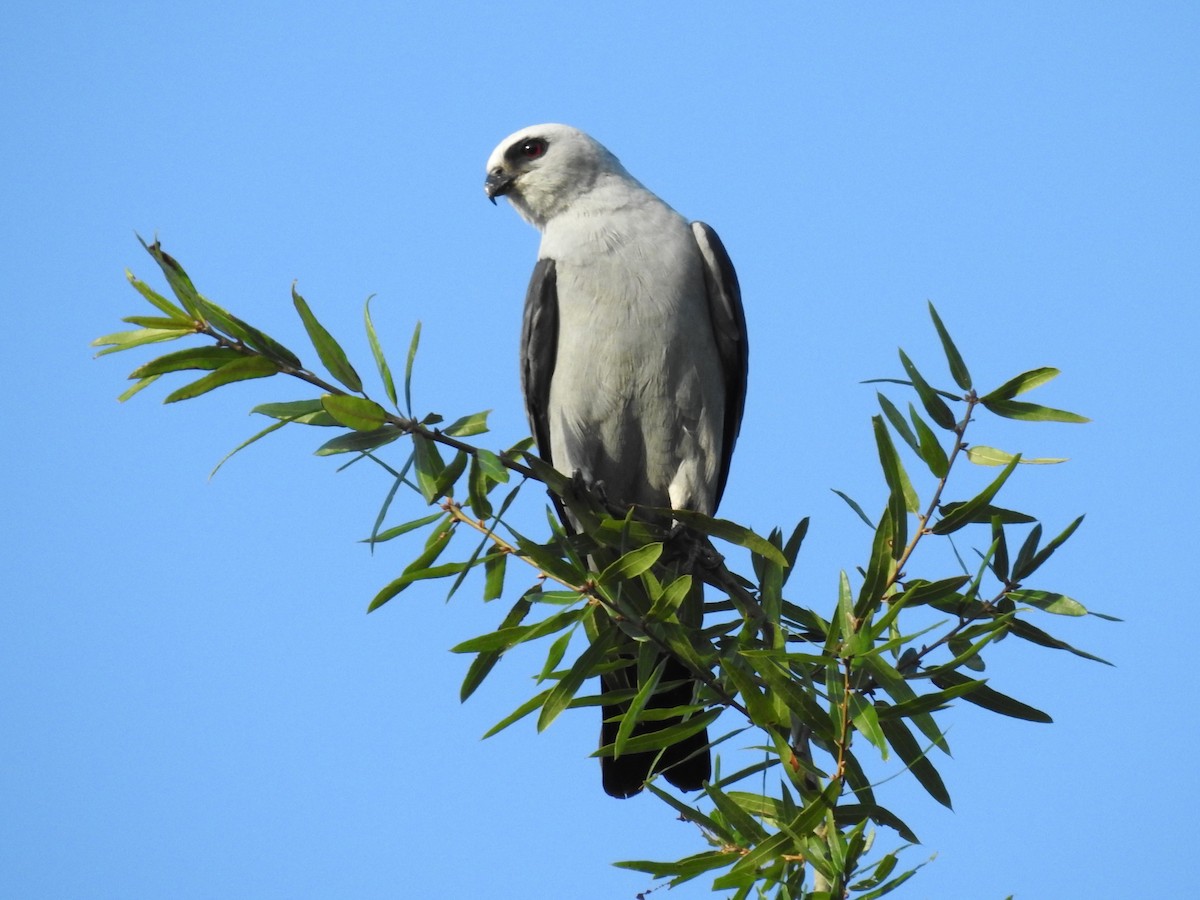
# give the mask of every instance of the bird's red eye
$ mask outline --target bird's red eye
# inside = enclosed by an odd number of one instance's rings
[[[521,147],[521,152],[524,157],[528,159],[535,159],[541,157],[545,152],[547,148],[547,142],[539,138],[535,138],[524,143]]]

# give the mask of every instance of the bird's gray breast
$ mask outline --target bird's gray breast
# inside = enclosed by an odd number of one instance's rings
[[[559,326],[557,356],[548,407],[552,455],[559,470],[580,473],[591,482],[602,482],[610,501],[685,506],[711,512],[719,463],[724,403],[721,367],[713,335],[700,255],[686,221],[663,205],[634,213],[557,221],[545,230],[542,254],[556,259]]]

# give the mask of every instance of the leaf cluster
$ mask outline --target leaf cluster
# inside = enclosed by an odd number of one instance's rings
[[[324,374],[305,367],[297,354],[199,294],[181,266],[155,243],[144,246],[161,269],[175,299],[170,301],[130,274],[130,283],[161,315],[127,317],[138,328],[98,338],[101,355],[191,336],[202,342],[137,366],[124,401],[165,375],[204,373],[168,394],[164,402],[187,400],[233,382],[283,375],[301,380],[318,391],[310,400],[261,403],[251,411],[271,421],[232,453],[290,424],[325,430],[316,453],[376,463],[389,484],[366,541],[374,548],[405,535],[425,535],[414,557],[368,602],[375,611],[417,582],[443,580],[451,597],[471,578],[485,602],[510,598],[495,628],[452,648],[470,658],[460,692],[465,701],[518,644],[543,648],[533,694],[497,721],[488,736],[532,715],[541,731],[571,707],[618,708],[616,738],[596,755],[658,752],[707,728],[718,757],[715,777],[697,797],[678,797],[652,778],[646,789],[694,827],[704,848],[680,860],[619,862],[674,885],[703,876],[735,898],[877,898],[895,890],[921,867],[901,867],[900,854],[918,835],[878,794],[882,771],[899,768],[948,808],[951,796],[936,763],[951,751],[942,724],[944,712],[960,701],[1030,722],[1050,722],[1050,716],[992,685],[985,660],[1006,637],[1098,660],[1043,629],[1040,617],[1089,615],[1083,604],[1041,578],[1042,567],[1083,522],[1077,517],[1047,540],[1036,516],[1001,505],[1001,493],[1021,465],[1063,463],[973,442],[976,419],[984,414],[1024,421],[1085,422],[1077,414],[1017,399],[1055,378],[1058,369],[1030,369],[981,394],[937,311],[928,306],[954,387],[935,387],[903,350],[898,354],[903,376],[876,380],[908,391],[903,403],[878,392],[879,413],[871,421],[884,495],[874,516],[845,492],[836,492],[870,529],[861,567],[833,578],[828,599],[799,601],[788,586],[809,527],[809,519],[767,533],[684,510],[620,508],[535,456],[529,439],[499,451],[467,441],[487,433],[487,412],[464,415],[445,426],[439,414],[413,415],[411,381],[421,331],[416,325],[398,386],[365,305],[363,322],[384,396],[372,400],[345,352],[293,287],[291,298]],[[524,484],[538,481],[554,502],[542,535],[517,529],[509,514]],[[674,686],[666,680],[666,658],[679,662],[699,685],[692,702],[662,710],[651,699]],[[1000,469],[983,490],[961,495],[955,477],[965,465]],[[718,547],[731,544],[750,560],[747,572],[732,572]],[[960,568],[942,572],[931,547],[951,545]],[[971,542],[976,559],[967,566],[954,541]],[[601,673],[620,688],[592,692]],[[674,723],[654,731],[638,725],[666,719]],[[880,833],[891,837],[891,849],[875,850]],[[724,760],[754,760],[725,773]]]

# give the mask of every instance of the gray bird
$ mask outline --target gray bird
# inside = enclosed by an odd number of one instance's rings
[[[724,489],[744,407],[747,373],[746,328],[736,274],[721,241],[707,224],[689,222],[632,177],[610,151],[585,133],[559,123],[527,127],[502,140],[488,159],[485,192],[491,201],[502,194],[543,236],[526,299],[520,357],[525,406],[541,457],[560,471],[598,488],[609,502],[692,510],[713,516]],[[604,790],[615,797],[632,796],[655,771],[683,790],[698,790],[711,773],[707,734],[702,732],[666,749],[655,767],[653,752],[601,758]],[[653,697],[649,707],[667,708],[693,703],[694,686],[685,667],[671,659],[660,682],[676,684]],[[624,671],[602,677],[603,692],[629,686]],[[617,724],[604,721],[601,745],[615,740]],[[674,724],[668,720],[639,725],[639,734]],[[697,590],[691,619],[698,625],[702,600]],[[605,706],[605,721],[620,714],[620,706]]]

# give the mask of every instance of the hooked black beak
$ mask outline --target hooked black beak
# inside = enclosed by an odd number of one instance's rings
[[[496,197],[509,193],[516,176],[499,167],[488,173],[484,187],[487,198],[495,205]]]

